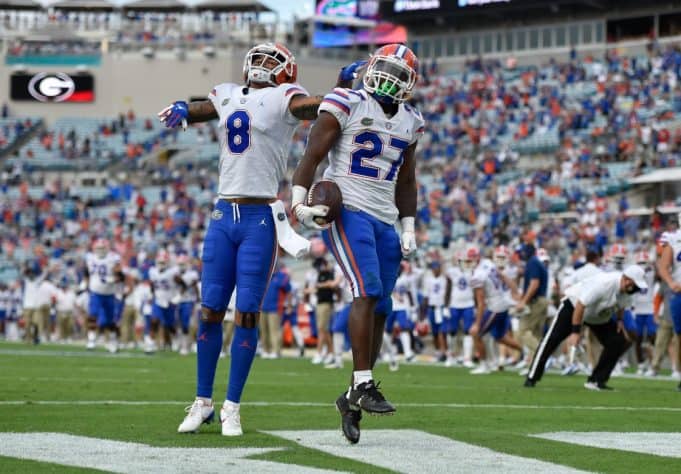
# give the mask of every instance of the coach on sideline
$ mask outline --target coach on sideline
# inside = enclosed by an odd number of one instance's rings
[[[533,387],[542,377],[547,359],[562,342],[568,337],[568,344],[572,346],[579,344],[582,322],[589,327],[603,347],[599,360],[584,386],[591,390],[604,390],[611,389],[606,384],[617,361],[630,345],[630,341],[626,337],[622,321],[624,310],[632,305],[631,295],[647,288],[644,269],[637,265],[630,265],[621,272],[599,273],[576,283],[565,291],[565,295],[558,310],[557,316],[544,336],[533,359],[525,383],[525,387]],[[613,321],[612,314],[616,314],[617,322]]]

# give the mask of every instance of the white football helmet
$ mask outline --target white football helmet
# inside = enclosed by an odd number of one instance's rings
[[[279,43],[263,43],[255,46],[247,52],[244,62],[243,71],[244,79],[247,85],[254,83],[276,86],[286,83],[295,83],[297,79],[297,66],[294,55],[283,45]]]

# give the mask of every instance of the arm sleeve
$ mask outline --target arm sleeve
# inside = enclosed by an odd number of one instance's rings
[[[484,283],[486,276],[483,270],[479,269],[477,269],[473,274],[470,281],[471,287],[474,289],[478,288],[482,288],[484,287]]]
[[[210,92],[207,97],[212,103],[221,120],[222,118],[221,110],[223,101],[229,98],[235,84],[228,83],[224,83],[215,86]]]
[[[300,121],[294,116],[293,116],[289,109],[290,103],[293,98],[300,95],[309,96],[309,93],[301,85],[297,84],[283,84],[278,86],[278,90],[281,94],[283,98],[281,101],[282,106],[281,113],[282,119],[288,123],[292,124],[296,124]]]
[[[319,112],[325,111],[331,113],[337,120],[342,130],[347,124],[353,104],[357,97],[341,88],[335,88],[331,93],[325,95],[320,105]]]

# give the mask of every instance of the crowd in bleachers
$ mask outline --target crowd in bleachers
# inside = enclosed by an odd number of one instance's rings
[[[558,268],[571,265],[573,254],[589,242],[603,249],[618,241],[633,251],[652,246],[666,225],[657,215],[651,220],[628,214],[627,178],[651,169],[677,165],[681,150],[681,53],[675,48],[651,48],[647,57],[629,58],[610,53],[604,58],[584,58],[529,68],[478,60],[470,62],[463,71],[444,71],[436,64],[425,64],[414,100],[424,113],[428,126],[417,152],[419,185],[417,236],[424,255],[434,250],[447,255],[462,242],[474,242],[484,248],[511,243],[531,231],[538,246],[545,247]],[[214,171],[218,160],[217,129],[213,123],[193,126],[186,131],[163,131],[157,122],[130,114],[114,119],[62,119],[35,138],[2,164],[6,167],[40,168],[39,163],[72,164],[79,160],[107,163],[130,159],[130,170],[139,170],[138,156],[170,148],[181,150],[136,174],[136,185],[112,178],[110,187],[85,188],[58,181],[33,186],[31,174],[4,174],[0,197],[0,280],[16,280],[25,261],[36,257],[45,269],[55,265],[77,268],[95,236],[108,236],[126,266],[141,270],[160,247],[197,258],[216,183]],[[290,153],[290,169],[303,154],[309,123],[297,130]],[[571,218],[538,219],[540,213],[575,211]],[[290,203],[289,184],[281,184],[280,199]]]

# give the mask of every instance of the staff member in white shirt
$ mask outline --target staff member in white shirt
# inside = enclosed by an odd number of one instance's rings
[[[525,387],[533,387],[542,377],[547,359],[566,337],[570,346],[578,345],[581,336],[582,322],[588,326],[603,346],[603,350],[596,365],[584,386],[591,390],[600,390],[611,389],[606,384],[617,361],[630,345],[630,341],[626,337],[622,321],[624,309],[631,306],[631,295],[647,288],[644,269],[637,265],[631,265],[622,272],[600,273],[575,284],[566,290],[566,296],[561,302],[557,316],[544,336],[535,354],[525,383]],[[611,318],[614,311],[617,316],[617,324]]]

